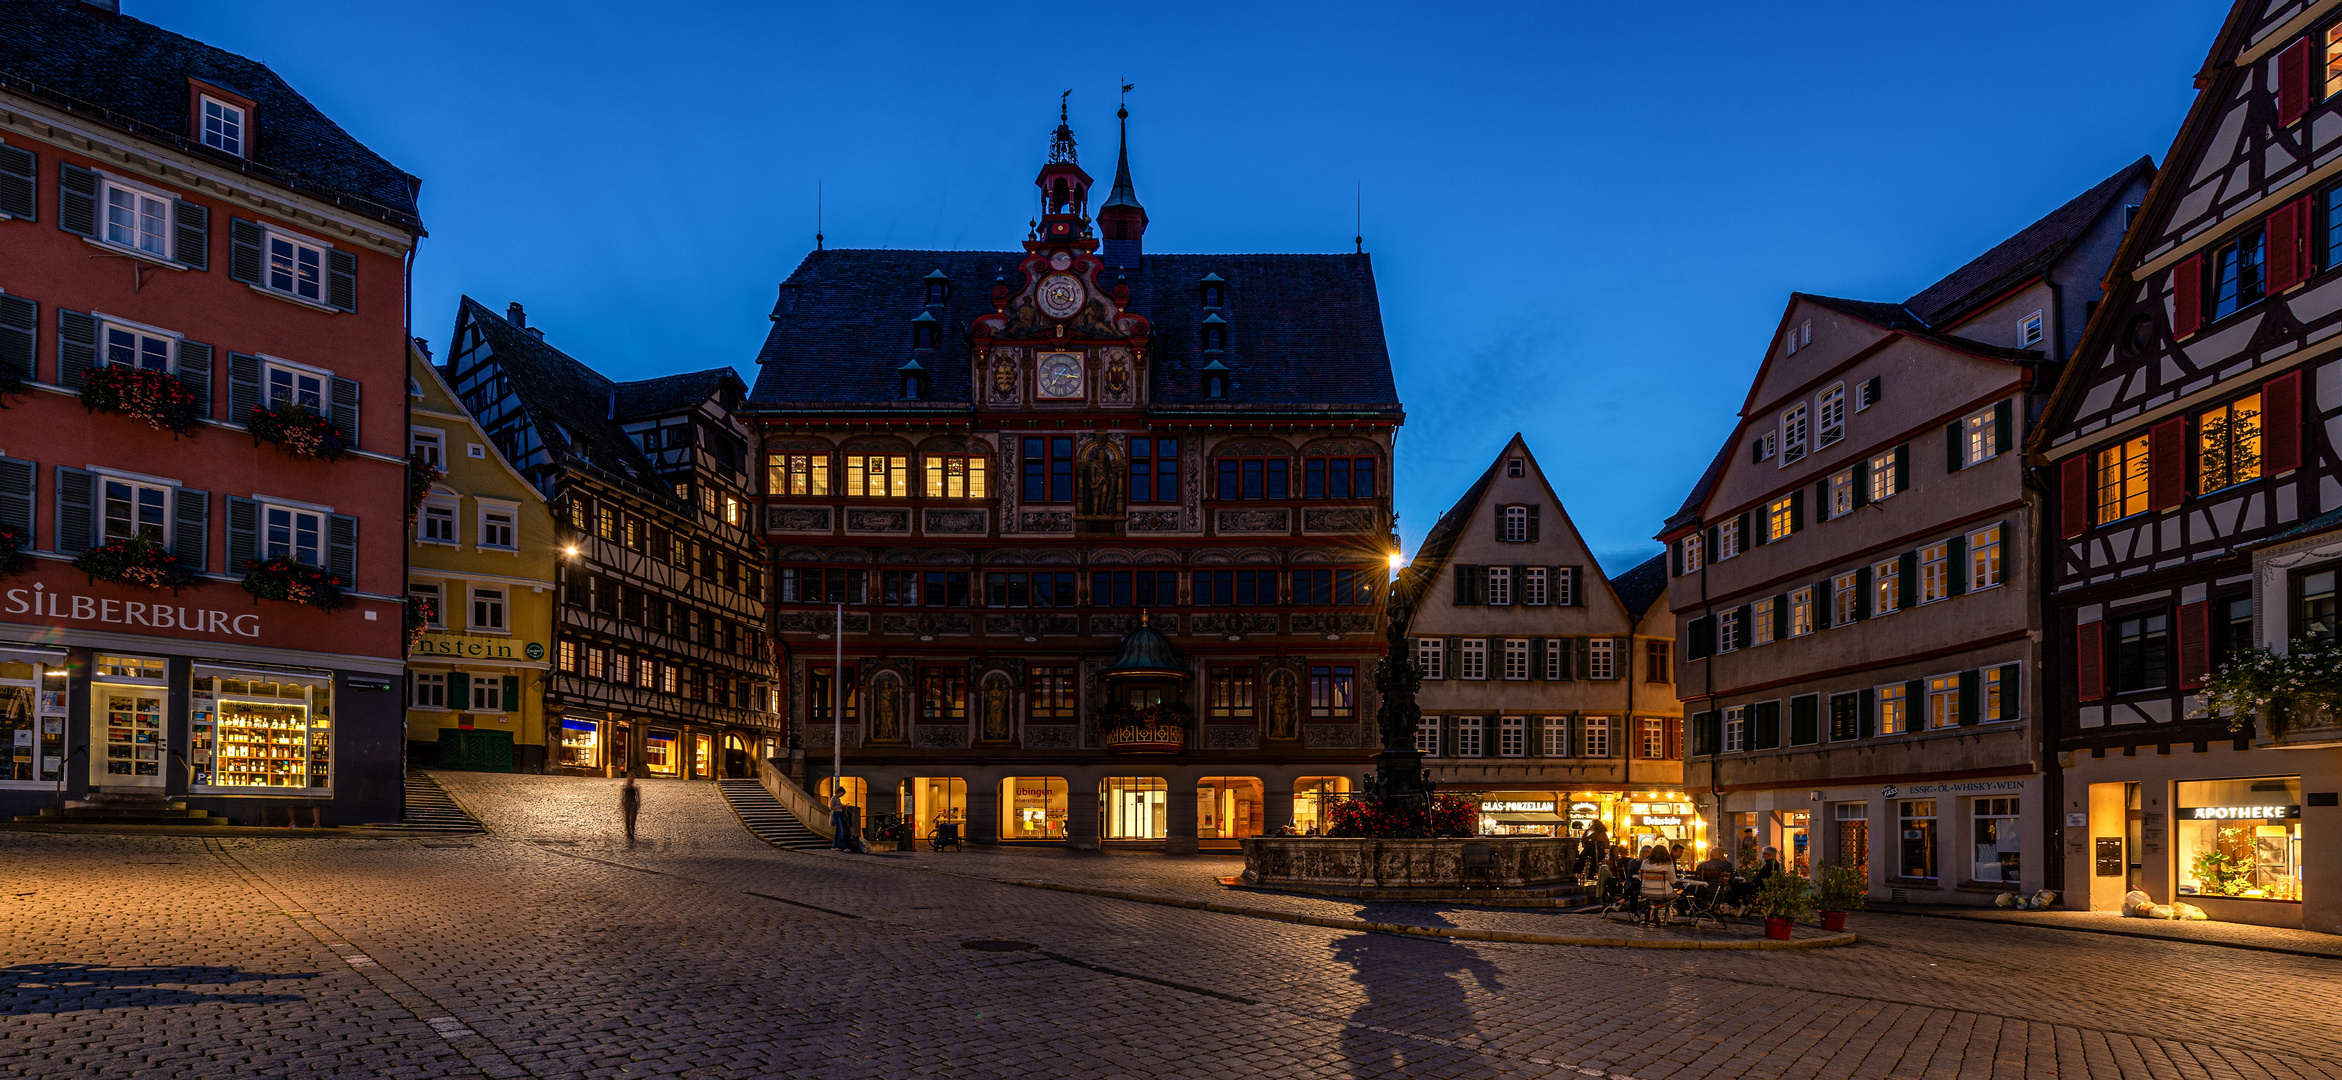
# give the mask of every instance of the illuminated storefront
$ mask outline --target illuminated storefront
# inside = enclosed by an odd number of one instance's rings
[[[1483,835],[1556,836],[1583,840],[1598,824],[1612,845],[1632,845],[1636,850],[1654,843],[1681,844],[1704,856],[1707,837],[1705,823],[1686,794],[1675,790],[1621,790],[1499,790],[1459,793],[1480,803],[1480,830]]]
[[[946,777],[914,777],[901,782],[898,793],[904,813],[913,824],[920,837],[932,836],[935,825],[943,823],[965,824],[967,817],[967,784],[965,780]]]
[[[676,777],[680,775],[682,766],[681,734],[674,729],[650,728],[645,731],[643,748],[644,766],[648,774],[655,777]]]
[[[1351,779],[1345,776],[1305,777],[1296,780],[1294,786],[1293,830],[1297,833],[1305,835],[1315,832],[1323,832],[1328,826],[1327,814],[1331,804],[1352,791]]]
[[[1161,840],[1167,836],[1167,782],[1161,777],[1108,777],[1101,783],[1101,803],[1104,814],[1102,839],[1110,841],[1132,841]]]
[[[2301,777],[2293,776],[2181,782],[2176,784],[2173,847],[2177,863],[2177,893],[2182,896],[2299,903],[2303,898]]]
[[[62,655],[0,649],[0,737],[8,749],[6,769],[0,771],[0,782],[54,783],[62,776],[67,707],[66,674]]]
[[[1010,777],[1001,781],[999,791],[1000,839],[1004,841],[1053,841],[1066,839],[1067,805],[1067,781],[1057,777]]]
[[[196,665],[190,700],[191,788],[264,788],[294,790],[331,788],[332,779],[332,688],[329,676],[254,672]]]
[[[1559,812],[1562,805],[1553,792],[1496,792],[1482,795],[1480,802],[1480,832],[1484,835],[1507,836],[1557,836],[1565,834],[1568,819]]]
[[[1264,815],[1263,785],[1257,777],[1211,777],[1199,780],[1196,791],[1197,834],[1202,846],[1228,848],[1244,837],[1259,835],[1262,831]]]
[[[560,741],[557,752],[557,763],[563,767],[581,769],[598,769],[602,763],[602,721],[569,716],[562,718],[560,726]]]

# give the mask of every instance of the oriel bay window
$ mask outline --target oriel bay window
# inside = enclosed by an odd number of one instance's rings
[[[1282,500],[1288,498],[1288,479],[1289,459],[1281,457],[1268,458],[1217,458],[1217,498],[1221,500]]]
[[[845,456],[845,490],[841,493],[847,496],[902,498],[910,496],[909,479],[909,456],[905,454],[883,455],[850,454]]]
[[[1179,466],[1180,439],[1170,437],[1133,436],[1130,440],[1129,485],[1128,499],[1132,503],[1177,503],[1181,501]]]
[[[1091,605],[1101,607],[1142,607],[1173,606],[1177,604],[1177,570],[1139,570],[1135,571],[1096,571],[1092,572]]]
[[[964,669],[936,667],[921,668],[921,701],[920,722],[932,724],[958,724],[966,721],[966,675]]]
[[[1263,606],[1276,604],[1278,600],[1277,571],[1266,569],[1245,569],[1241,570],[1198,570],[1193,573],[1193,603],[1198,606]]]
[[[1366,605],[1375,603],[1376,571],[1346,569],[1294,570],[1294,603],[1298,605]]]
[[[2261,396],[2257,393],[2197,415],[2196,419],[2197,441],[2197,492],[2205,493],[2259,478],[2261,474]]]
[[[1257,670],[1251,667],[1213,667],[1208,671],[1207,700],[1207,716],[1213,722],[1251,723],[1255,720]]]
[[[927,455],[925,459],[926,495],[931,498],[956,498],[981,499],[987,497],[986,460],[983,456],[963,455]]]
[[[1022,438],[1023,468],[1023,502],[1030,504],[1073,502],[1074,440],[1071,436]]]
[[[776,495],[825,496],[830,495],[829,480],[830,461],[828,454],[808,453],[768,454],[767,473],[767,491]]]
[[[986,573],[986,602],[990,607],[1075,607],[1075,573],[1071,571],[1045,572],[1004,571]]]
[[[1314,665],[1310,667],[1309,686],[1310,698],[1309,715],[1310,720],[1355,720],[1355,667],[1351,665]]]
[[[1374,457],[1308,457],[1304,463],[1304,497],[1313,499],[1375,498],[1377,463]]]

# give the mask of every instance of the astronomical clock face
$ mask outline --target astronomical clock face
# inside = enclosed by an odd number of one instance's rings
[[[1080,355],[1071,353],[1046,353],[1039,356],[1037,385],[1041,397],[1052,399],[1073,399],[1083,397],[1084,366]]]
[[[1071,266],[1073,261],[1071,253],[1064,250],[1056,250],[1049,255],[1049,263],[1052,269],[1059,271],[1065,271]]]
[[[1080,310],[1084,299],[1084,289],[1079,279],[1070,274],[1058,273],[1044,278],[1038,289],[1038,304],[1046,315],[1058,319],[1067,319]]]

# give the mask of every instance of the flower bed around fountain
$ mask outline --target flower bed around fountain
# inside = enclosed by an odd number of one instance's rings
[[[1485,884],[1510,891],[1575,888],[1572,866],[1579,845],[1574,841],[1548,837],[1462,837],[1422,839],[1257,836],[1242,840],[1246,863],[1242,881],[1256,887],[1386,899],[1450,899],[1465,891],[1463,849],[1466,844],[1486,844],[1494,861]]]

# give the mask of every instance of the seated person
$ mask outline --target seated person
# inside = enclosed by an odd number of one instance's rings
[[[1696,866],[1694,872],[1697,877],[1711,884],[1721,883],[1731,876],[1733,869],[1731,862],[1723,856],[1721,850],[1717,850]]]

